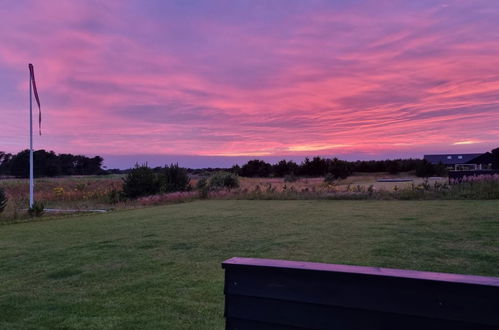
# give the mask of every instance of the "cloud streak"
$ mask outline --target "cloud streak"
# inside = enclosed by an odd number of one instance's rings
[[[436,153],[459,147],[482,151],[496,147],[499,136],[496,126],[499,116],[499,5],[486,1],[467,2],[456,0],[447,2],[421,1],[410,4],[406,2],[352,1],[337,3],[326,1],[295,2],[287,1],[194,2],[132,1],[40,1],[2,2],[0,17],[0,108],[2,112],[1,149],[16,151],[25,147],[27,125],[26,118],[27,62],[35,64],[44,113],[44,136],[37,141],[37,147],[86,154],[163,154],[247,156],[256,155],[370,154],[374,155]]]

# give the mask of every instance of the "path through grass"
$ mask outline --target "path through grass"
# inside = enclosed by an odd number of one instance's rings
[[[0,226],[0,328],[13,329],[39,328],[118,329],[223,329],[223,273],[220,266],[222,260],[236,256],[273,258],[388,267],[499,276],[499,202],[495,201],[221,201],[212,200],[30,223]]]

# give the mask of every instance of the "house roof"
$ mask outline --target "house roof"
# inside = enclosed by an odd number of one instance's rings
[[[441,163],[447,165],[459,164],[463,164],[468,163],[478,157],[484,155],[481,153],[476,154],[442,154],[428,155],[424,155],[424,159],[433,164]]]

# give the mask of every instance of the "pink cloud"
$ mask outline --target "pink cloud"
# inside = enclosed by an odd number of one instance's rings
[[[36,147],[59,151],[92,154],[124,154],[251,155],[292,155],[366,153],[381,155],[396,152],[443,152],[460,141],[476,141],[477,151],[484,151],[496,146],[499,137],[495,124],[499,119],[499,24],[492,22],[499,6],[483,1],[474,5],[452,0],[448,6],[431,2],[407,8],[401,4],[372,12],[379,2],[347,3],[338,7],[328,4],[304,6],[284,2],[276,8],[264,3],[248,7],[236,4],[220,7],[210,2],[181,6],[160,2],[108,2],[32,1],[24,4],[10,4],[9,10],[0,15],[0,73],[6,86],[0,94],[0,107],[4,119],[0,136],[7,151],[14,152],[26,147],[27,63],[34,62],[42,100],[44,135],[36,140]]]

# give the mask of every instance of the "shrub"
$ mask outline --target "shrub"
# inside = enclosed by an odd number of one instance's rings
[[[454,198],[465,199],[499,199],[499,174],[494,174],[492,175],[464,176],[463,178],[451,180],[450,190]]]
[[[123,185],[122,189],[124,197],[129,198],[136,198],[138,197],[156,194],[160,191],[160,185],[157,177],[153,170],[146,165],[148,164],[139,165],[137,164],[127,175],[123,180]]]
[[[3,188],[0,188],[0,213],[2,213],[7,205],[8,199]]]
[[[107,194],[107,201],[111,204],[116,204],[120,202],[123,198],[123,192],[113,188]]]
[[[196,188],[199,189],[203,189],[201,188],[207,187],[208,183],[208,178],[206,177],[204,177],[200,179],[199,180],[196,184]]]
[[[169,193],[167,192],[187,191],[191,189],[190,183],[190,179],[186,169],[178,166],[178,164],[171,164],[170,166],[166,166],[163,168],[159,177],[160,185],[160,191]]]
[[[29,206],[28,213],[31,217],[39,217],[43,215],[44,211],[44,204],[41,202],[37,201],[36,200],[30,208]]]
[[[230,189],[228,190],[239,187],[239,179],[235,174],[228,172],[216,172],[208,179],[207,184],[210,190],[215,190],[223,188]]]
[[[205,177],[203,177],[197,182],[196,187],[199,191],[199,194],[200,198],[207,198],[208,196],[209,190],[208,183],[208,179]]]
[[[441,163],[435,165],[425,160],[423,160],[416,168],[416,175],[419,177],[441,176],[446,176],[447,172],[445,165]]]

